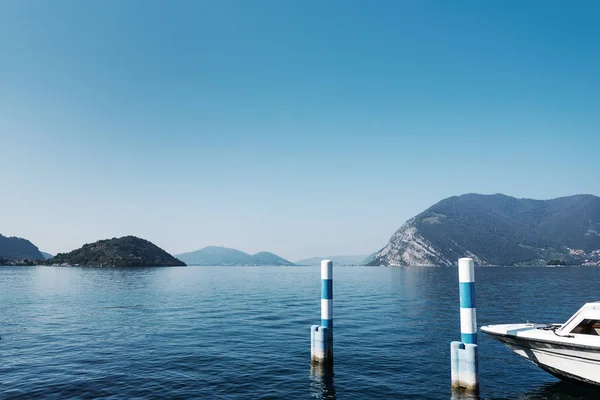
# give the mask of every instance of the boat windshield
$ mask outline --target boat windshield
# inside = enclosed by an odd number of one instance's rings
[[[593,335],[600,336],[600,320],[592,319],[583,319],[580,324],[577,325],[570,333],[578,334]]]

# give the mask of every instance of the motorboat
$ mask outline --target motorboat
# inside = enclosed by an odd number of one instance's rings
[[[517,353],[546,371],[561,379],[573,380],[589,384],[600,386],[600,301],[584,304],[565,324],[543,324],[533,323],[490,325],[481,327],[481,331],[500,341]]]

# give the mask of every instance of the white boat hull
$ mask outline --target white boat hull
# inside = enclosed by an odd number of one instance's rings
[[[525,336],[522,330],[519,334],[501,333],[491,327],[482,327],[483,331],[506,345],[518,354],[532,362],[543,369],[559,378],[573,380],[589,384],[600,386],[600,348],[572,343],[565,343],[562,339],[554,340],[550,337],[546,338]]]

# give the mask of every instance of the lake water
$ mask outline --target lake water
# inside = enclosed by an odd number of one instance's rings
[[[54,267],[0,267],[0,398],[185,398],[230,399],[450,399],[450,341],[459,339],[457,268],[413,268],[341,267],[334,268],[335,375],[320,375],[310,368],[310,325],[320,323],[320,271],[318,267],[207,267],[118,269]],[[476,268],[478,324],[518,322],[563,322],[587,301],[600,300],[600,268],[587,267],[541,268],[487,268]],[[481,399],[571,399],[600,398],[600,391],[560,382],[488,337],[480,333],[480,361]]]

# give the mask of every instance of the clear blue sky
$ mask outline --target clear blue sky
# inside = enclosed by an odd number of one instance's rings
[[[63,252],[102,238],[134,234],[148,239],[174,254],[211,245],[223,245],[251,252],[268,249],[292,260],[308,256],[367,253],[381,248],[404,221],[445,197],[469,192],[496,193],[543,199],[578,193],[600,194],[600,5],[594,1],[279,1],[33,1],[0,1],[0,121],[1,187],[0,234],[26,237],[47,252]]]

